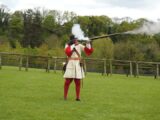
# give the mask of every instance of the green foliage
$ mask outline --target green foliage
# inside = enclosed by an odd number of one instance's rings
[[[18,39],[19,42],[22,38],[23,28],[23,19],[22,12],[18,11],[15,11],[13,15],[12,14],[9,22],[9,40],[11,44],[13,41],[13,46],[12,44],[10,45],[14,48],[16,48],[15,43],[16,45],[16,40],[14,39]]]
[[[67,42],[68,44],[69,36],[66,34],[62,36],[62,40],[63,40],[61,45],[64,47]]]
[[[23,18],[22,13],[23,12],[17,11],[11,16],[10,20],[11,19],[9,22],[9,27],[11,30],[12,33],[13,31],[13,35],[16,35],[16,32],[21,33],[22,33],[23,29],[23,20],[22,16]]]
[[[7,6],[2,5],[0,8],[0,46],[1,46],[0,50],[6,52],[27,53],[25,54],[39,55],[43,54],[44,55],[64,56],[64,52],[63,49],[69,38],[73,24],[78,23],[81,27],[84,32],[85,36],[91,37],[96,36],[110,34],[115,33],[124,32],[136,29],[142,26],[144,22],[150,22],[146,19],[142,18],[136,20],[132,20],[132,19],[128,17],[112,19],[107,16],[101,15],[103,16],[77,16],[75,13],[67,11],[49,10],[45,10],[41,11],[39,8],[33,9],[29,9],[23,12],[21,11],[16,11],[13,13],[9,13]],[[160,34],[150,36],[145,34],[128,35],[124,34],[125,35],[119,35],[104,39],[94,41],[93,44],[95,50],[93,55],[91,57],[99,58],[116,59],[137,60],[156,61],[160,61],[160,56],[159,52],[160,48]]]
[[[140,43],[137,44],[136,42],[129,41],[127,42],[123,43],[125,42],[116,43],[114,49],[114,57],[115,59],[124,60],[134,60],[132,61],[137,60],[144,60],[144,53],[142,52],[141,51],[139,47],[138,47],[140,44],[143,45]]]
[[[4,42],[6,43],[0,44],[0,52],[10,52],[11,51],[10,48],[10,44],[8,42]]]
[[[30,9],[28,9],[28,10],[24,12],[24,36],[22,41],[21,42],[22,46],[25,47],[31,46],[32,48],[37,47],[38,47],[43,43],[42,34],[42,18],[39,10],[37,9],[34,11]]]
[[[152,61],[159,61],[160,59],[160,51],[159,53],[160,49],[158,44],[157,46],[157,43],[153,41],[154,42],[149,43],[151,44],[147,44],[143,47],[144,49],[144,51],[143,51],[145,54],[144,58],[145,56],[145,60]]]
[[[0,45],[4,44],[4,43],[8,42],[8,37],[5,35],[1,35],[0,38]]]
[[[112,25],[112,23],[111,19],[106,16],[98,16],[100,17],[96,16],[93,16],[89,19],[91,19],[91,23],[89,29],[90,27],[89,31],[91,31],[90,35],[95,36],[96,35],[107,34],[108,32],[108,30],[111,23]]]
[[[114,46],[111,40],[109,39],[103,39],[95,41],[94,42],[93,44],[94,52],[92,56],[96,58],[97,56],[97,58],[101,58],[112,59],[113,58],[114,50]]]
[[[9,11],[8,7],[4,5],[0,5],[0,35],[4,35],[8,29],[8,24],[9,18],[10,16],[8,12],[9,12]]]
[[[37,48],[32,48],[29,46],[28,48],[24,48],[24,54],[29,55],[37,55],[38,53]]]
[[[160,48],[160,34],[156,34],[153,36],[157,43],[158,43],[158,44]]]
[[[54,35],[51,35],[47,38],[46,38],[45,42],[48,46],[49,49],[58,48],[61,46],[61,42],[62,40],[57,36],[53,34]]]
[[[44,29],[48,30],[49,31],[53,31],[54,28],[56,24],[55,21],[56,23],[54,16],[49,15],[45,17],[42,24]]]

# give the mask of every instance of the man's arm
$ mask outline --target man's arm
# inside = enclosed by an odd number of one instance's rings
[[[70,57],[72,54],[73,50],[75,47],[75,45],[73,43],[72,45],[66,44],[65,48],[65,52],[68,57]]]

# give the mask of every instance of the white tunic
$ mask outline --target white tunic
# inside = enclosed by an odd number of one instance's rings
[[[74,78],[81,79],[85,77],[85,76],[84,72],[83,67],[80,66],[80,60],[68,60],[68,62],[65,73],[64,74],[64,78]],[[81,45],[83,44],[79,44],[75,46],[75,48],[81,57],[81,52],[84,51],[85,46]],[[71,58],[79,58],[79,57],[75,51],[74,51],[70,57]]]

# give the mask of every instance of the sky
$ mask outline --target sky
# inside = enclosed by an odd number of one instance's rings
[[[118,18],[129,17],[133,19],[146,18],[146,19],[155,21],[158,19],[160,19],[160,0],[0,0],[0,4],[4,4],[5,5],[9,8],[11,12],[14,12],[16,10],[24,10],[28,8],[32,8],[41,7],[47,9],[51,9],[65,11],[71,11],[77,14],[78,15],[106,15],[111,18],[118,17]]]

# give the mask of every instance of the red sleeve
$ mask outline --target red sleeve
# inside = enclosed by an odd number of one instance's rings
[[[68,45],[65,49],[65,53],[69,58],[72,54],[72,51],[70,46]]]
[[[87,56],[88,54],[88,56],[92,54],[93,50],[93,48],[90,48],[90,49],[86,47],[85,46],[84,50],[86,54]]]

